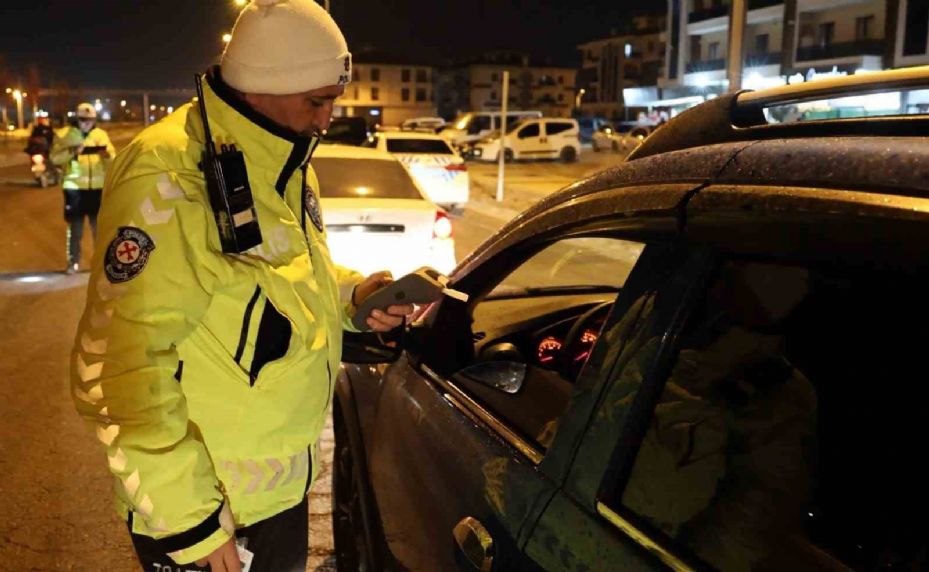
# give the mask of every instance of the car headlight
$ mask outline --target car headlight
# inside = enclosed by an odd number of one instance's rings
[[[478,147],[475,147],[472,151],[472,153],[474,157],[478,157],[482,156],[482,149]]]

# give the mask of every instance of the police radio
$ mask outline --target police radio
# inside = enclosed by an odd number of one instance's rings
[[[205,135],[205,148],[201,164],[201,168],[204,173],[210,203],[219,232],[223,253],[241,253],[262,243],[262,238],[249,182],[243,153],[233,144],[228,145],[222,144],[217,155],[209,125],[203,92],[201,75],[196,75],[196,88]]]

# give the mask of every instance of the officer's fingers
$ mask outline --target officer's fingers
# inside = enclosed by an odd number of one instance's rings
[[[224,563],[226,572],[241,572],[241,564],[234,543],[230,551],[224,553]]]
[[[411,315],[415,310],[414,305],[410,304],[406,305],[392,305],[387,308],[387,313],[394,316],[398,316],[402,317]]]
[[[399,326],[403,323],[403,316],[392,316],[379,310],[374,310],[366,321],[367,324],[371,330],[378,332],[387,332]]]

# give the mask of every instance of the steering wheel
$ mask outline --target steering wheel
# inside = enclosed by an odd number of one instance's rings
[[[589,356],[585,356],[581,359],[575,359],[584,334],[587,330],[591,329],[593,324],[605,317],[613,305],[615,301],[606,301],[596,305],[577,318],[565,337],[559,355],[558,372],[566,379],[573,383],[576,379],[582,367],[586,362]]]

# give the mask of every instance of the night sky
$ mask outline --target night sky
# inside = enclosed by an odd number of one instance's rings
[[[26,65],[34,61],[40,65],[43,85],[65,80],[73,87],[148,88],[188,87],[191,76],[217,60],[222,48],[221,35],[232,27],[237,11],[229,0],[0,0],[0,57],[12,71],[24,74]],[[631,10],[650,6],[662,10],[663,0],[473,0],[462,2],[443,0],[331,0],[332,13],[348,39],[350,50],[357,54],[367,48],[425,63],[443,63],[446,59],[475,56],[487,50],[513,49],[570,63],[577,58],[576,44],[603,36],[627,20]]]

